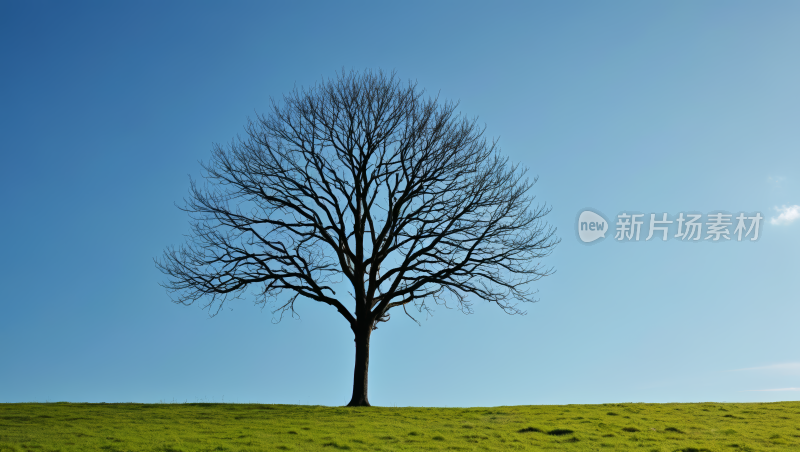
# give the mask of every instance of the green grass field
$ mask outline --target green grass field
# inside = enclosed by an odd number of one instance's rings
[[[393,451],[460,450],[631,450],[654,451],[800,451],[800,402],[728,404],[711,403],[691,404],[627,404],[499,407],[493,408],[339,408],[312,406],[192,403],[186,404],[0,404],[0,451],[263,451],[284,450],[333,452],[340,450]]]

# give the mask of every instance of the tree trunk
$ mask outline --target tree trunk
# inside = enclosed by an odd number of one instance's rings
[[[369,343],[372,329],[370,324],[365,331],[361,331],[356,334],[355,343],[356,350],[354,372],[353,390],[351,400],[347,406],[371,406],[368,400],[368,378],[369,356]]]

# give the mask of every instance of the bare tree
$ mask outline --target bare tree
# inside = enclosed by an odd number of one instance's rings
[[[190,238],[186,246],[168,248],[156,265],[170,278],[164,285],[173,295],[173,302],[189,305],[203,298],[205,307],[217,313],[227,299],[241,297],[247,288],[257,288],[256,303],[278,302],[274,314],[294,313],[296,300],[304,298],[334,306],[354,333],[356,350],[352,398],[348,406],[367,406],[370,334],[398,308],[406,314],[429,312],[432,304],[449,304],[471,314],[473,298],[491,301],[509,314],[523,314],[517,303],[535,301],[528,285],[553,272],[538,262],[557,244],[553,229],[541,220],[550,210],[544,205],[531,206],[530,189],[536,180],[525,179],[526,171],[500,155],[495,141],[487,144],[482,127],[456,113],[457,104],[427,97],[414,83],[402,84],[392,72],[342,73],[309,89],[295,89],[279,104],[273,101],[270,113],[248,121],[245,134],[226,146],[214,145],[212,159],[204,165],[206,184],[202,187],[191,181],[190,196],[183,208],[192,217]],[[349,298],[338,295],[334,288],[339,281],[352,288]]]

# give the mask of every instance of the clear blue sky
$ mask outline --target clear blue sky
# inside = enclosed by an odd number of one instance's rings
[[[540,176],[536,198],[554,207],[549,219],[564,240],[548,260],[558,272],[537,284],[541,301],[528,307],[528,316],[507,316],[494,306],[477,303],[474,316],[440,308],[420,326],[398,315],[372,335],[369,400],[376,405],[455,406],[627,402],[800,400],[800,220],[773,223],[779,207],[800,205],[800,2],[408,2],[392,3],[142,2],[0,2],[2,199],[0,285],[0,402],[55,401],[211,401],[342,405],[350,399],[354,349],[350,330],[331,308],[309,302],[299,305],[302,319],[271,323],[272,315],[244,301],[232,304],[212,320],[202,309],[170,304],[152,259],[188,232],[187,216],[176,208],[215,142],[226,142],[242,131],[247,117],[266,110],[269,98],[333,75],[337,69],[390,69],[443,98],[459,100],[462,113],[480,117],[507,155]],[[614,218],[618,212],[761,212],[766,218],[757,242],[602,242],[586,247],[575,238],[576,215],[587,206]]]

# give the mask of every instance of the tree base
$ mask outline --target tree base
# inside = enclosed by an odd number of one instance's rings
[[[371,406],[369,402],[366,398],[362,398],[358,399],[353,399],[348,403],[347,407],[369,407]]]

